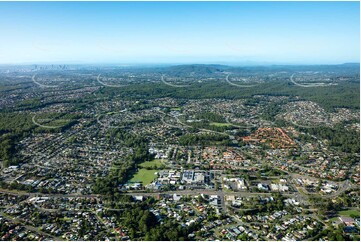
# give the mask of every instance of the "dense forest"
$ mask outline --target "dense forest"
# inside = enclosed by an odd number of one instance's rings
[[[314,135],[322,139],[325,139],[329,141],[329,145],[342,152],[351,153],[358,153],[360,149],[360,139],[359,135],[357,131],[345,129],[344,124],[341,123],[332,128],[321,126],[323,127],[306,128],[308,129],[297,127],[299,130],[308,132],[309,134]],[[306,139],[310,140],[313,139],[309,136],[302,136],[301,135],[302,139]]]
[[[277,80],[260,84],[256,86],[247,88],[236,88],[222,81],[212,81],[201,83],[193,83],[189,86],[184,88],[176,88],[162,84],[156,85],[153,83],[145,83],[127,86],[123,88],[119,89],[104,87],[100,89],[98,95],[110,98],[118,97],[128,99],[150,99],[168,97],[187,99],[221,98],[230,100],[244,98],[251,98],[255,95],[286,96],[298,96],[305,100],[314,101],[324,108],[328,110],[342,107],[346,108],[359,109],[359,97],[360,99],[359,83],[353,82],[345,82],[339,85],[333,86],[306,88],[295,86],[288,79],[284,80]]]

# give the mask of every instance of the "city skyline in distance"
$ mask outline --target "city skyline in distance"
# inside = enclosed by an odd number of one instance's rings
[[[360,55],[359,2],[76,2],[0,2],[0,27],[2,31],[0,42],[0,64],[63,63],[75,64],[108,63],[141,64],[153,63],[166,64],[209,63],[254,65],[283,64],[337,64],[353,62],[359,63]]]

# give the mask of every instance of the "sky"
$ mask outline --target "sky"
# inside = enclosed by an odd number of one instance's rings
[[[43,63],[129,63],[227,63],[282,64],[333,64],[349,62],[360,62],[360,2],[0,2],[0,64]]]

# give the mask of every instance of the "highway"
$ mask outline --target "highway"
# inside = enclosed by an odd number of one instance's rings
[[[302,87],[324,87],[328,86],[337,85],[336,83],[327,83],[329,84],[323,83],[314,83],[300,84],[294,81],[293,78],[296,73],[294,73],[290,78],[291,82],[296,85]]]
[[[231,85],[239,87],[247,87],[245,88],[254,87],[258,85],[259,84],[247,85],[242,85],[236,84],[230,81],[229,80],[229,75],[230,75],[229,73],[226,77],[226,82]]]

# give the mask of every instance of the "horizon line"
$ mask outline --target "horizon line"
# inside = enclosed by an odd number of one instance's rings
[[[127,62],[87,62],[89,63],[83,62],[36,62],[4,63],[0,63],[0,66],[20,66],[43,65],[77,65],[81,66],[88,65],[102,65],[106,66],[115,65],[130,66],[153,65],[171,65],[169,66],[176,65],[221,65],[256,66],[285,66],[283,65],[292,66],[297,66],[302,65],[306,66],[325,65],[360,65],[360,62],[349,62],[327,63],[296,63],[288,62],[283,63],[259,62],[248,61],[250,62],[248,64],[246,60],[244,63],[240,62],[227,62],[222,61],[218,62],[161,62]]]

